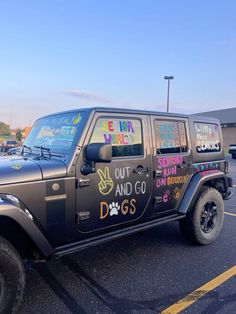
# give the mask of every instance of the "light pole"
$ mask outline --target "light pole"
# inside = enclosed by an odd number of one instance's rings
[[[170,80],[173,80],[174,78],[174,76],[164,76],[164,79],[167,80],[168,80],[167,95],[167,112],[169,112],[169,94],[170,84]]]

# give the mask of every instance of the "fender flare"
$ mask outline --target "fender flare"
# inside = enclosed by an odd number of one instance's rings
[[[195,202],[202,186],[208,181],[214,180],[216,179],[220,179],[224,180],[224,185],[227,192],[228,187],[228,183],[227,178],[224,172],[220,171],[215,171],[204,176],[200,174],[202,173],[197,173],[197,174],[193,176],[181,201],[178,209],[178,213],[185,215],[191,208]]]
[[[44,256],[47,257],[54,253],[54,249],[48,241],[41,230],[38,222],[34,218],[27,208],[22,208],[21,204],[18,199],[11,195],[7,195],[9,199],[2,195],[0,195],[0,217],[6,217],[10,218],[21,227],[37,246]],[[11,201],[10,197],[15,200],[16,201]]]

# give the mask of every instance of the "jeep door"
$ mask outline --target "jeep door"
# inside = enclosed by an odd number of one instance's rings
[[[189,137],[188,120],[184,118],[180,118],[156,116],[152,116],[151,118],[153,141],[154,152],[153,156],[154,172],[153,192],[154,200],[153,214],[154,216],[165,211],[172,211],[177,209],[192,175],[191,152]]]
[[[77,174],[78,188],[76,194],[76,198],[78,222],[78,227],[81,232],[89,232],[112,227],[121,227],[126,224],[135,222],[139,220],[147,209],[151,195],[152,188],[151,181],[150,137],[148,125],[148,116],[137,114],[125,114],[96,112],[86,138],[83,150],[76,167]],[[91,143],[104,143],[112,145],[112,161],[109,163],[95,163],[96,172],[86,175],[81,174],[81,167],[87,162],[82,158],[85,154],[86,146]]]

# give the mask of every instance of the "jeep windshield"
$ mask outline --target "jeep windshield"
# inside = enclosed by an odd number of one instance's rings
[[[46,152],[62,154],[69,154],[75,145],[76,146],[86,120],[86,112],[80,111],[75,112],[71,112],[53,115],[42,118],[36,121],[31,130],[29,134],[24,142],[24,147],[29,149],[23,149],[24,153],[29,153],[38,154],[43,151]]]

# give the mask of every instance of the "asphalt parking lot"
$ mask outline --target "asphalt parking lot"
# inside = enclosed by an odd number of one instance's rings
[[[180,233],[177,222],[166,225],[122,239],[67,256],[59,260],[54,259],[46,263],[26,264],[27,272],[27,283],[23,306],[20,313],[24,314],[33,313],[128,313],[180,313],[236,313],[236,262],[236,191],[231,200],[225,202],[225,220],[223,230],[220,237],[214,244],[207,246],[194,246],[186,241]],[[236,160],[230,159],[230,173],[236,184]]]

